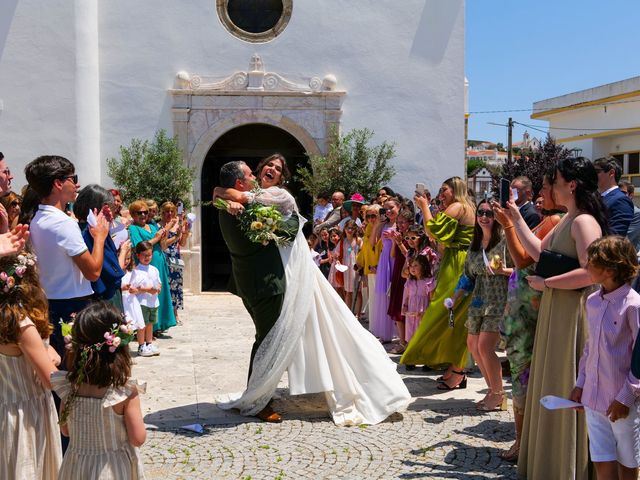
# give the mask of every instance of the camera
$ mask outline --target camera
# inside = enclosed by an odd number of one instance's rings
[[[386,209],[382,208],[380,209],[379,210],[379,215],[382,216],[386,216]]]

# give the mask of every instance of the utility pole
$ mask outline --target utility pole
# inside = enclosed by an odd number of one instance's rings
[[[511,117],[510,118],[509,116],[507,128],[508,126],[508,138],[507,157],[507,161],[510,163],[512,160],[512,132],[514,123]]]

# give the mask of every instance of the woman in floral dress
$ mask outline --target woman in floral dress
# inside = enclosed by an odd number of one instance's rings
[[[178,315],[178,310],[183,310],[183,275],[184,263],[181,258],[180,249],[186,241],[187,236],[185,230],[185,226],[182,220],[177,214],[177,207],[171,202],[164,202],[160,208],[161,218],[160,224],[167,232],[167,237],[160,243],[167,258],[167,264],[169,268],[169,284],[172,304],[176,321],[181,324]]]
[[[512,385],[512,397],[516,436],[515,444],[500,456],[506,461],[515,462],[518,458],[531,360],[538,314],[542,293],[531,288],[525,277],[533,274],[535,265],[533,260],[526,252],[517,236],[511,220],[505,216],[501,208],[495,204],[493,206],[497,221],[503,225],[508,249],[516,268],[510,279],[509,284],[507,303],[503,325],[503,336],[506,342],[506,350],[510,365]],[[543,239],[560,220],[561,216],[552,196],[552,187],[545,175],[541,192],[544,216],[541,222],[532,231],[539,239]]]

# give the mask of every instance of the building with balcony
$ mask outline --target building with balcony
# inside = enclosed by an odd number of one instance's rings
[[[588,158],[594,159],[605,156],[611,156],[617,159],[623,169],[624,177],[632,181],[636,187],[640,187],[640,76],[540,101],[534,103],[531,118],[548,121],[550,134],[567,147]]]

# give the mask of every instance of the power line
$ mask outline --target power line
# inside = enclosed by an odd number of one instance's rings
[[[628,129],[633,128],[637,128],[637,126],[632,127],[612,128],[588,128],[566,127],[552,127],[538,126],[544,128],[548,128],[554,130],[559,130],[582,131],[614,131]],[[514,122],[526,127],[535,128],[535,126],[518,122]]]
[[[501,113],[522,112],[526,112],[547,111],[553,109],[547,108],[523,108],[521,109],[492,110],[486,111],[472,111],[467,114],[486,114]],[[611,105],[640,102],[640,99],[635,99],[633,100],[623,100],[611,102],[601,103],[586,106],[580,108],[592,108],[604,106]]]

